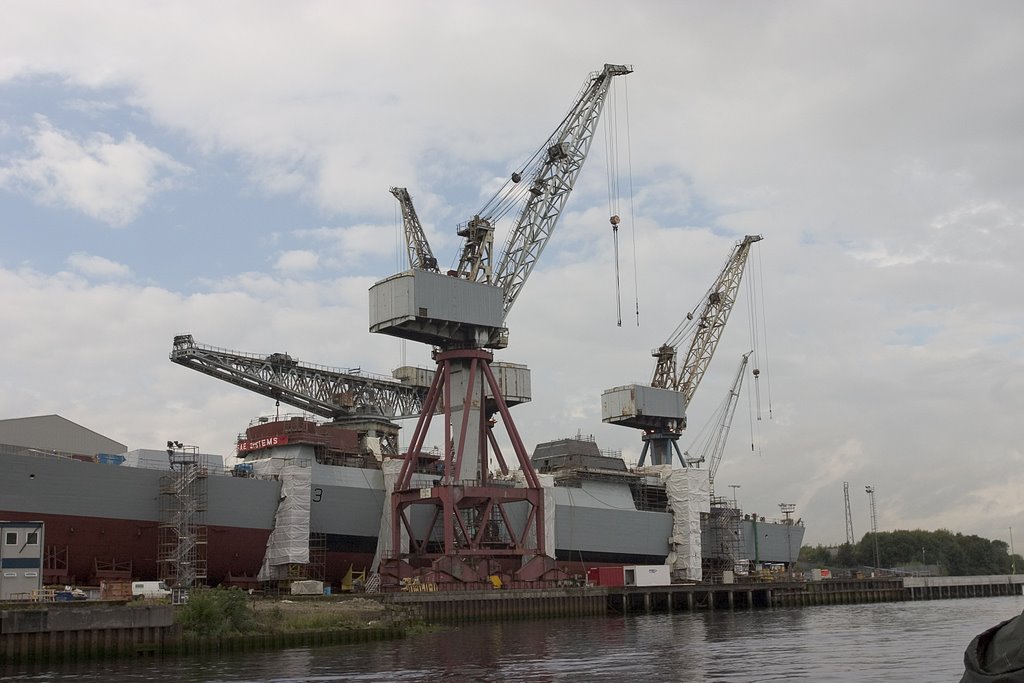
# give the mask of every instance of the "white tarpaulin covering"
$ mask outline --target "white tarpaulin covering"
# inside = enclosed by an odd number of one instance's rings
[[[672,469],[668,466],[657,467],[659,475],[665,483],[669,503],[673,516],[672,534],[669,540],[670,551],[666,561],[671,566],[674,577],[685,580],[702,581],[702,571],[701,514],[710,514],[710,486],[708,470],[692,468]]]
[[[290,590],[292,595],[324,595],[324,582],[317,580],[301,580],[291,582]]]
[[[309,543],[311,492],[311,469],[309,461],[292,458],[274,457],[253,461],[253,471],[258,476],[266,478],[278,478],[281,482],[281,497],[275,516],[274,527],[268,539],[265,556],[257,578],[261,581],[288,579],[288,564],[307,564],[309,560]]]
[[[554,474],[536,474],[543,490],[545,555],[554,558],[556,549],[555,526],[556,505],[554,495]],[[517,486],[526,488],[526,481],[525,476],[521,470],[515,470],[513,474]],[[526,536],[527,543],[532,547],[536,545],[536,538],[535,527],[531,525]],[[525,517],[522,522],[525,523]]]
[[[381,463],[384,485],[384,496],[381,521],[375,555],[370,570],[375,573],[379,571],[380,563],[383,557],[390,557],[392,548],[392,494],[404,461],[400,459],[390,458],[384,458]],[[408,547],[408,531],[403,527],[401,531],[401,542],[403,546],[402,551],[407,553]]]

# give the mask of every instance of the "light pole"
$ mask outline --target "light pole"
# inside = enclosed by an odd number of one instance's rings
[[[1015,575],[1015,556],[1013,544],[1012,527],[1010,525],[1009,530],[1010,545],[1011,565],[1011,573]]]
[[[779,503],[780,510],[784,516],[784,520],[786,525],[787,545],[787,565],[791,577],[793,570],[793,560],[791,544],[791,538],[792,520],[790,516],[795,510],[795,504],[789,503]]]
[[[729,485],[729,487],[733,489],[734,508],[738,510],[737,495],[737,489],[741,487],[741,485]]]
[[[864,488],[869,497],[870,507],[870,514],[872,533],[874,544],[874,549],[875,565],[876,571],[880,569],[879,549],[878,545],[877,526],[875,499],[874,495],[875,491],[873,485],[869,485]]]

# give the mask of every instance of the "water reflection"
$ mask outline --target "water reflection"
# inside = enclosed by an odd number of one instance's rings
[[[202,683],[230,682],[437,681],[637,681],[641,680],[720,681],[958,681],[964,648],[975,634],[1024,610],[1022,596],[960,600],[764,610],[725,611],[474,624],[418,635],[402,640],[239,654],[213,658],[173,658],[54,666],[0,668],[0,681],[134,681]]]

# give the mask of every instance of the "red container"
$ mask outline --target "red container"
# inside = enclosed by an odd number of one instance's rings
[[[608,587],[620,587],[624,586],[624,570],[622,566],[601,566],[589,568],[587,574],[588,582],[592,585]]]

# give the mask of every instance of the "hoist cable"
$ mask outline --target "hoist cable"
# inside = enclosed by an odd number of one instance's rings
[[[615,291],[616,323],[619,328],[622,324],[621,305],[621,295],[618,230],[619,216],[619,174],[617,130],[618,126],[618,106],[617,87],[611,90],[610,105],[604,121],[604,134],[606,150],[606,171],[608,198],[608,208],[613,236],[613,246]]]
[[[748,319],[749,325],[750,345],[754,352],[754,390],[757,414],[757,420],[761,421],[761,405],[759,383],[760,362],[759,358],[760,350],[760,344],[758,338],[758,318],[756,288],[756,270],[753,263],[749,267],[752,272],[746,282]]]
[[[626,121],[626,139],[627,169],[629,185],[630,215],[630,230],[632,241],[634,292],[635,314],[637,327],[639,327],[638,268],[637,268],[636,229],[635,208],[631,156],[631,144],[628,89],[628,83],[624,81],[623,85],[625,105],[624,105]]]
[[[613,235],[615,262],[615,278],[616,300],[617,327],[622,327],[621,305],[620,286],[619,259],[618,226],[613,224]]]
[[[766,384],[769,419],[773,419],[773,412],[771,388],[771,374],[769,370],[769,365],[765,306],[764,301],[763,268],[760,263],[761,259],[761,254],[759,249],[758,254],[759,267],[758,269],[761,282],[759,287],[761,295],[762,341],[764,348],[766,374]]]

